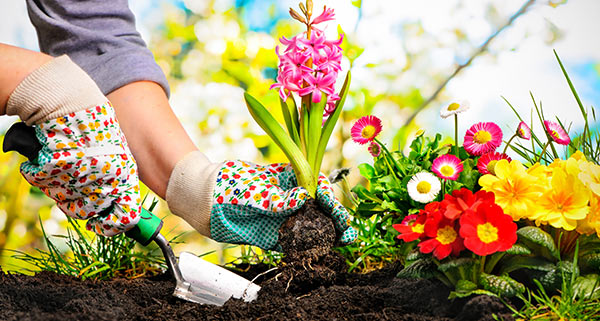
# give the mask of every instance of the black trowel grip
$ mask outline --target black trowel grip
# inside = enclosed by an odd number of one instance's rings
[[[15,151],[28,158],[32,163],[37,161],[38,154],[42,147],[35,135],[35,128],[28,126],[23,122],[19,122],[12,125],[8,130],[5,135],[2,148],[3,152]]]

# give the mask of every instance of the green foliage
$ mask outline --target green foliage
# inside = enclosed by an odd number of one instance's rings
[[[78,221],[68,218],[69,226],[67,230],[67,235],[59,235],[55,237],[64,241],[67,249],[66,253],[60,249],[59,245],[46,234],[42,226],[43,235],[49,250],[37,249],[37,255],[32,255],[17,250],[13,257],[35,267],[35,270],[27,269],[32,272],[49,271],[59,274],[77,277],[82,279],[109,280],[118,277],[134,278],[142,276],[151,276],[161,273],[166,267],[161,251],[156,247],[141,250],[136,248],[136,242],[122,234],[109,238],[90,234],[81,228]]]
[[[351,225],[356,228],[358,235],[357,239],[354,243],[335,249],[345,257],[349,267],[350,272],[355,271],[365,272],[380,268],[387,264],[394,262],[403,262],[405,257],[413,248],[415,244],[402,244],[398,245],[395,239],[398,234],[394,229],[387,229],[382,227],[389,225],[389,221],[393,219],[391,216],[385,217],[374,216],[370,219],[365,219],[355,216]]]
[[[374,159],[374,165],[364,164],[359,165],[360,174],[370,183],[368,188],[358,184],[352,190],[360,200],[356,212],[360,217],[368,218],[374,215],[385,215],[391,212],[395,214],[397,219],[390,223],[394,224],[399,223],[405,216],[423,208],[423,204],[414,201],[409,197],[406,185],[412,176],[421,171],[429,171],[434,159],[448,152],[450,147],[440,144],[442,136],[438,133],[433,139],[422,135],[416,138],[412,143],[409,155],[405,156],[398,151],[392,152],[391,157],[384,153]],[[462,183],[451,183],[453,189],[461,187]]]
[[[564,271],[559,274],[561,287],[557,295],[550,295],[546,287],[539,280],[534,280],[536,287],[534,290],[526,289],[524,293],[520,293],[516,296],[524,303],[521,309],[517,310],[505,301],[504,302],[514,313],[514,315],[525,320],[531,320],[535,319],[546,320],[597,320],[600,313],[600,279],[597,274],[589,274],[585,276],[578,276],[577,270],[572,270],[573,273],[568,273]],[[577,262],[573,262],[575,267]]]
[[[508,276],[504,275],[499,276],[482,273],[479,279],[479,283],[484,289],[493,293],[501,297],[513,297],[526,291],[524,285],[516,281]]]

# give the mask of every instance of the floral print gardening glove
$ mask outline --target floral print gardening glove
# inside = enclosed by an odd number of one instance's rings
[[[213,204],[210,215],[210,228],[211,238],[220,242],[255,245],[264,249],[275,249],[278,241],[278,230],[286,219],[300,208],[307,201],[308,193],[303,187],[297,187],[296,177],[290,164],[278,163],[262,166],[242,161],[228,161],[223,164],[217,175],[217,179],[213,194]],[[336,229],[340,235],[340,243],[347,244],[353,242],[357,238],[357,233],[349,224],[349,216],[347,211],[341,203],[335,198],[332,187],[324,175],[320,175],[316,194],[316,198],[322,207],[330,212]]]
[[[112,105],[107,101],[106,103],[37,124],[35,128],[36,137],[43,146],[36,160],[24,162],[21,166],[21,173],[29,183],[37,187],[48,196],[57,202],[58,207],[66,214],[77,219],[88,219],[86,227],[100,235],[111,236],[128,230],[138,223],[141,205],[136,164],[117,121]],[[113,210],[108,213],[102,213],[109,208]]]
[[[35,136],[41,146],[41,151],[27,156],[29,160],[21,164],[21,172],[25,179],[55,201],[60,209],[70,217],[87,220],[87,228],[101,235],[110,236],[127,231],[136,225],[139,220],[140,205],[139,186],[136,164],[117,121],[113,107],[90,76],[64,54],[50,60],[33,71],[19,83],[9,97],[6,108],[7,115],[16,115],[28,126],[34,126]]]

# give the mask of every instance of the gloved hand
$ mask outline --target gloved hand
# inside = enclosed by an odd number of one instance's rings
[[[89,76],[66,56],[62,56],[53,60],[37,69],[25,79],[10,96],[7,106],[7,114],[17,115],[29,125],[35,125],[35,136],[43,146],[36,158],[21,164],[21,172],[26,180],[57,202],[58,207],[69,216],[79,219],[87,219],[87,228],[105,236],[111,236],[128,230],[138,223],[141,205],[136,164],[118,124],[113,107]]]
[[[279,163],[262,166],[242,161],[228,161],[216,167],[216,182],[212,191],[208,220],[202,220],[202,210],[190,208],[186,211],[172,205],[184,201],[174,194],[174,185],[179,185],[177,179],[188,175],[180,175],[181,169],[176,167],[172,175],[167,192],[167,202],[174,213],[179,215],[199,231],[206,231],[205,227],[208,227],[209,234],[204,234],[219,242],[255,245],[264,249],[275,249],[278,241],[278,230],[287,218],[301,208],[308,198],[308,193],[303,187],[297,187],[296,177],[290,164]],[[335,197],[331,186],[325,176],[321,175],[317,187],[316,198],[322,207],[331,214],[335,227],[339,234],[341,244],[353,243],[358,234],[349,224],[349,216],[347,211]],[[193,156],[185,158],[182,163],[192,162]],[[207,186],[214,186],[208,182]]]

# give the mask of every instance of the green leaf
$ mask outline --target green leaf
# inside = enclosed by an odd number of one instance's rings
[[[352,188],[352,192],[356,193],[359,198],[363,200],[369,200],[374,202],[381,203],[382,200],[378,198],[378,197],[363,186],[359,184],[358,184]]]
[[[309,164],[299,148],[285,132],[281,126],[261,103],[245,91],[244,95],[247,107],[251,115],[259,125],[273,140],[282,150],[289,160],[293,167],[297,177],[299,186],[305,187],[311,196],[314,196],[316,189],[316,181],[313,180],[313,173]]]
[[[535,253],[541,255],[550,259],[551,258],[558,260],[560,259],[560,254],[553,240],[552,236],[538,227],[532,226],[521,227],[517,232],[519,239],[519,241],[523,243]]]
[[[543,271],[545,272],[550,271],[555,268],[554,264],[541,257],[528,257],[516,256],[514,257],[507,258],[501,261],[502,263],[501,274],[505,274],[520,269],[527,269]]]
[[[281,108],[284,119],[289,135],[296,144],[297,146],[301,146],[300,138],[299,133],[299,124],[298,113],[294,98],[290,96],[285,102],[283,99],[279,98]]]
[[[400,271],[397,275],[397,277],[402,278],[431,278],[435,276],[437,271],[437,266],[431,258],[420,258]]]
[[[525,246],[521,244],[515,243],[511,248],[506,251],[505,250],[506,254],[517,255],[528,255],[532,253],[530,249]]]
[[[576,280],[573,285],[574,297],[581,299],[596,300],[600,299],[600,276],[597,274],[590,274],[583,276],[579,276]]]
[[[318,177],[318,173],[320,172],[320,168],[315,167],[320,165],[321,161],[317,161],[318,153],[319,141],[321,137],[324,108],[327,102],[327,95],[323,93],[319,103],[313,103],[311,99],[311,105],[308,120],[309,120],[306,146],[307,154],[307,159],[315,174],[315,184]]]
[[[478,261],[472,258],[456,258],[458,259],[453,259],[438,266],[438,270],[443,272],[447,272],[453,269],[464,268],[470,268],[477,264],[479,262]]]
[[[363,177],[369,180],[370,180],[376,176],[376,172],[374,167],[369,164],[365,163],[358,165],[359,172]]]
[[[589,252],[579,257],[580,263],[584,266],[594,269],[600,270],[600,252]]]
[[[479,279],[479,284],[486,290],[496,294],[502,297],[511,297],[525,292],[525,286],[510,277],[505,275],[499,276],[482,273]]]
[[[343,106],[345,102],[349,87],[351,79],[351,74],[349,70],[348,72],[341,90],[339,94],[340,99],[336,103],[335,111],[328,117],[323,126],[322,132],[319,141],[317,151],[317,162],[315,166],[315,171],[320,170],[321,165],[324,154],[329,140],[337,122],[343,109]]]

